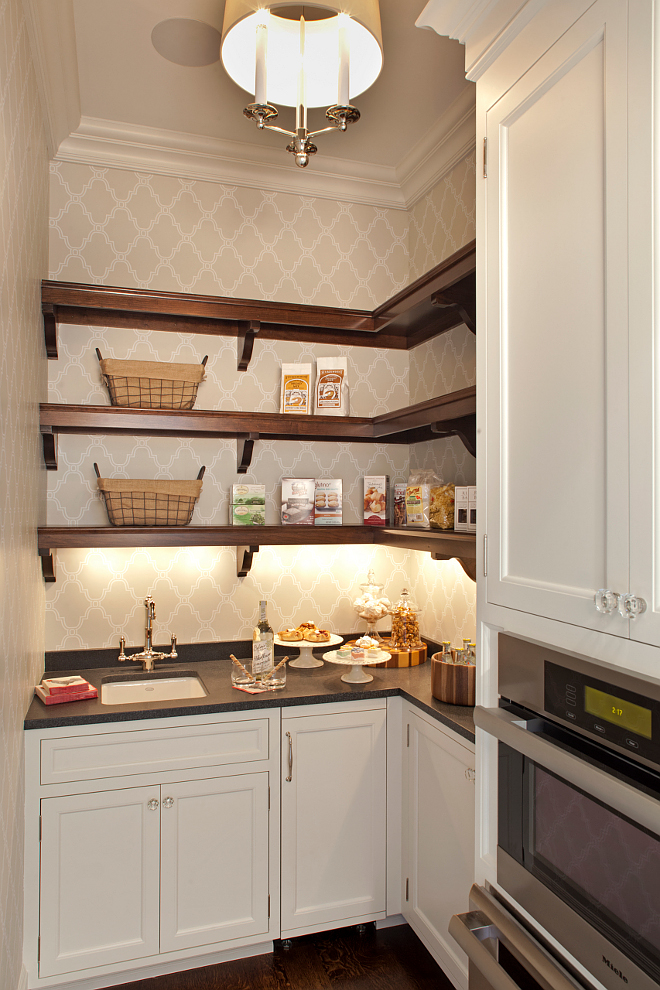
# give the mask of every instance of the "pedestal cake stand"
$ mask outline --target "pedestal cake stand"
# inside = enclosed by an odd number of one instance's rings
[[[294,660],[288,662],[289,667],[306,669],[319,667],[323,665],[323,660],[314,656],[313,650],[319,648],[324,648],[341,644],[344,638],[332,633],[329,640],[322,642],[298,641],[282,640],[275,635],[274,642],[279,646],[285,647],[287,650],[298,649],[300,655]]]
[[[362,684],[370,682],[374,679],[373,675],[362,669],[364,666],[381,662],[389,658],[390,654],[380,650],[373,655],[363,657],[365,658],[343,657],[337,657],[337,651],[331,651],[324,654],[324,658],[332,663],[350,666],[351,670],[342,675],[341,681],[352,684]]]

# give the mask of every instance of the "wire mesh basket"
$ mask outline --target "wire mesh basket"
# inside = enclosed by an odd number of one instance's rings
[[[196,480],[188,481],[101,478],[98,466],[94,463],[98,488],[104,500],[110,524],[114,526],[184,526],[190,523],[195,505],[201,492],[205,467],[201,468]]]
[[[203,380],[208,354],[199,365],[142,361],[103,359],[97,347],[96,352],[100,365],[103,381],[107,388],[112,406],[175,409],[192,409],[196,400],[198,387]]]

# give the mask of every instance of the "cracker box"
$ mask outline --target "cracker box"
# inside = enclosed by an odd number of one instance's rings
[[[406,483],[396,483],[393,487],[393,510],[394,518],[393,522],[395,527],[405,527],[407,523],[406,520],[406,506],[405,502],[406,488]]]
[[[342,525],[342,479],[315,479],[315,505],[314,509],[315,525]]]
[[[467,532],[477,533],[477,522],[476,517],[477,511],[476,486],[468,486],[468,521]]]
[[[315,479],[282,478],[282,497],[281,518],[282,524],[293,525],[314,525]]]
[[[389,525],[389,476],[366,476],[364,480],[364,516],[363,521],[364,525],[385,526]]]
[[[265,485],[250,485],[241,483],[232,485],[232,496],[231,501],[232,505],[261,506],[265,506]]]

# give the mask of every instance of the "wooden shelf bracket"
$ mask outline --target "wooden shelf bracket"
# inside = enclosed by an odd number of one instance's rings
[[[460,282],[434,293],[431,297],[431,305],[442,308],[453,308],[471,332],[476,335],[476,303],[475,280],[474,273]]]
[[[55,583],[56,579],[55,568],[55,556],[52,550],[40,548],[38,552],[41,560],[42,574],[45,583]]]
[[[57,434],[52,427],[41,426],[41,432],[44,462],[47,470],[57,470],[58,464],[57,460],[58,446]]]
[[[246,474],[251,464],[255,441],[259,439],[259,433],[255,432],[247,435],[237,437],[237,474]]]
[[[459,556],[434,552],[432,552],[431,557],[433,560],[444,561],[455,559],[460,563],[465,573],[472,581],[476,582],[476,559],[464,558]]]
[[[254,553],[259,551],[259,546],[248,546],[244,545],[236,547],[237,577],[246,577],[249,573],[252,566]]]
[[[237,371],[247,371],[251,359],[255,337],[260,332],[261,322],[256,321],[237,321],[237,327],[238,331],[237,336]]]
[[[47,302],[42,302],[42,310],[46,351],[48,359],[57,359],[58,355],[57,338],[57,329],[58,321],[57,306]]]
[[[431,432],[439,438],[454,436],[458,436],[470,454],[476,458],[476,418],[472,415],[447,422],[436,423],[431,425]]]

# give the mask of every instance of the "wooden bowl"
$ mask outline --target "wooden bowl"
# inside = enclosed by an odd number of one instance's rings
[[[475,679],[476,669],[475,665],[453,664],[442,661],[440,652],[432,655],[431,684],[431,690],[433,697],[440,701],[451,704],[465,706],[475,706]]]

